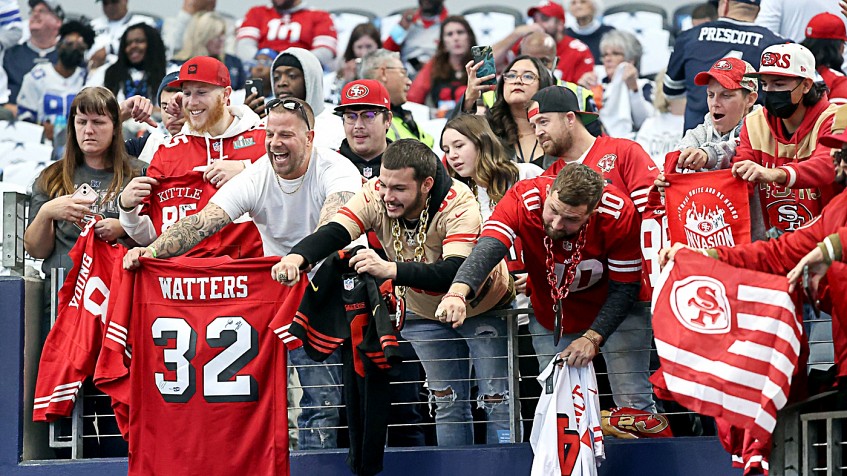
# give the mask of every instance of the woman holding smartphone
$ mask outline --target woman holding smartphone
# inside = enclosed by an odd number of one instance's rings
[[[75,243],[86,221],[98,216],[102,219],[94,225],[95,236],[106,241],[114,241],[126,236],[119,223],[116,197],[129,180],[138,175],[146,164],[127,155],[124,144],[118,103],[114,95],[104,87],[87,87],[74,98],[70,109],[67,145],[62,158],[42,171],[34,183],[29,215],[30,221],[24,235],[24,248],[34,258],[43,259],[42,269],[49,280],[53,268],[69,268],[73,265],[67,255]],[[49,286],[45,286],[46,305],[49,305]],[[74,196],[81,185],[85,188]]]

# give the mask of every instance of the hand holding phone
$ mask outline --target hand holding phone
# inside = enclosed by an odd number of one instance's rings
[[[476,76],[479,78],[490,75],[496,74],[496,70],[493,53],[491,46],[473,46],[472,51],[473,59],[475,64],[484,63],[477,69]],[[489,80],[484,81],[480,84],[487,85],[496,85],[496,78],[492,78]]]
[[[252,94],[256,94],[258,98],[259,96],[264,96],[263,80],[260,78],[250,78],[245,81],[246,98]]]
[[[90,205],[94,203],[98,200],[99,196],[97,192],[89,185],[83,182],[72,195],[72,198],[78,199],[81,202],[85,204]]]

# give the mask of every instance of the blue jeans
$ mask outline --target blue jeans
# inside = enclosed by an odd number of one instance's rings
[[[483,315],[469,318],[458,328],[429,319],[421,319],[409,313],[401,336],[410,342],[420,359],[425,370],[430,392],[430,403],[435,403],[436,434],[439,446],[473,445],[473,420],[470,401],[471,391],[471,363],[474,369],[479,392],[476,402],[478,408],[485,409],[488,421],[486,435],[487,444],[510,443],[507,347],[507,326],[504,318]]]
[[[340,425],[339,408],[343,401],[342,397],[341,362],[339,351],[334,352],[322,363],[316,362],[309,358],[302,347],[289,352],[289,364],[296,366],[303,393],[300,403],[302,411],[298,418],[299,436],[299,450],[337,448],[337,429]]]
[[[611,387],[615,404],[620,407],[627,407],[656,413],[656,409],[652,394],[652,385],[649,380],[649,368],[652,337],[651,314],[649,308],[642,303],[636,303],[630,313],[617,329],[602,345],[602,354],[606,362]],[[562,351],[574,340],[580,337],[584,332],[563,335],[556,347],[553,343],[552,332],[543,327],[532,315],[529,323],[529,327],[539,363],[539,371],[545,368],[554,354]]]

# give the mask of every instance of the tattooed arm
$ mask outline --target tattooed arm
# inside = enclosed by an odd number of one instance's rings
[[[188,252],[204,239],[216,233],[232,221],[223,209],[214,203],[210,203],[198,213],[184,218],[180,220],[159,236],[152,244],[145,248],[134,248],[126,253],[123,264],[125,269],[133,269],[139,266],[139,257],[163,258],[183,255]]]
[[[319,218],[319,222],[316,229],[330,222],[339,210],[342,207],[356,194],[353,192],[343,191],[328,195],[326,199],[323,206],[322,206]]]

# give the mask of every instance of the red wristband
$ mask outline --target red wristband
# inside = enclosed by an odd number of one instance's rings
[[[462,300],[462,302],[466,304],[466,298],[463,294],[455,292],[449,292],[445,293],[442,299],[449,297],[454,297],[458,298]]]

